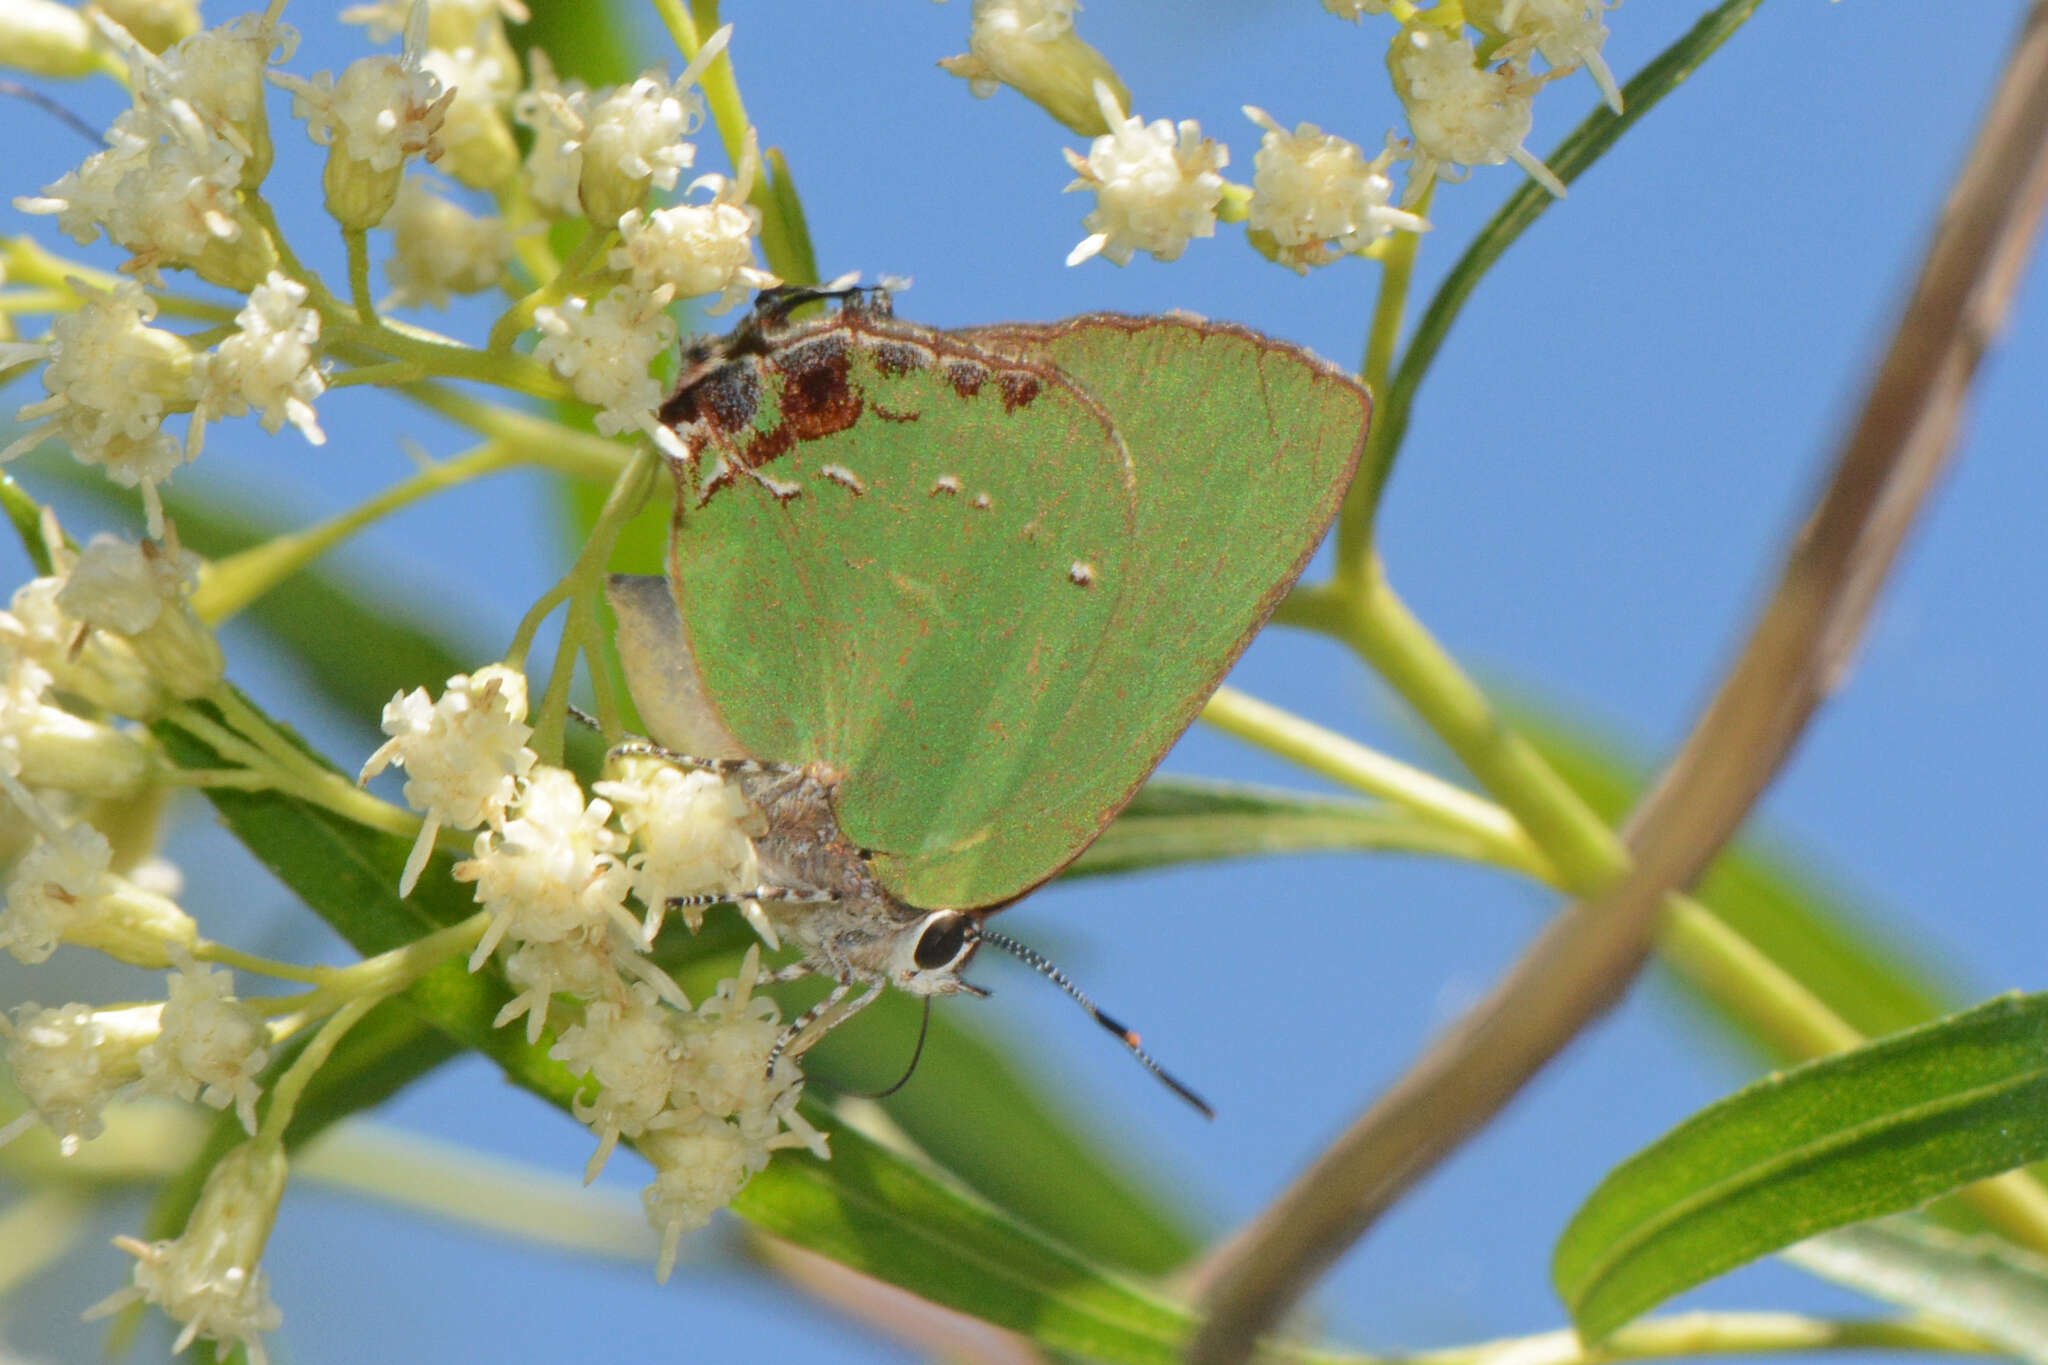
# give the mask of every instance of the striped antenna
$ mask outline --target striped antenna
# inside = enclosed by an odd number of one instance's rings
[[[1191,1089],[1158,1064],[1142,1047],[1137,1033],[1098,1008],[1090,998],[1077,988],[1061,970],[1033,949],[1000,933],[979,927],[976,934],[979,939],[1019,959],[1051,981],[1082,1006],[1099,1025],[1121,1041],[1139,1063],[1182,1099],[1210,1119],[1216,1117],[1213,1108]]]

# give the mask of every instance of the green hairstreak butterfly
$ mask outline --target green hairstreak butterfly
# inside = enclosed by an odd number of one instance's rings
[[[746,893],[805,954],[796,969],[833,976],[840,1018],[891,984],[925,996],[973,990],[958,974],[983,940],[1020,953],[1065,986],[1035,955],[981,927],[983,919],[1054,875],[1091,843],[1143,783],[1295,580],[1333,518],[1365,440],[1370,398],[1353,379],[1300,349],[1235,326],[1182,317],[1093,316],[942,332],[893,317],[885,295],[851,294],[831,316],[795,321],[789,312],[816,293],[772,294],[734,334],[690,353],[661,415],[691,455],[674,463],[678,497],[667,579],[613,579],[626,681],[653,739],[676,753],[719,762],[763,814],[762,886]]]

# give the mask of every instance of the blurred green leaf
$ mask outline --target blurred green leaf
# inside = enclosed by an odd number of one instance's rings
[[[1099,1360],[1164,1365],[1178,1360],[1195,1323],[1188,1311],[1097,1268],[912,1163],[843,1128],[832,1135],[832,1158],[821,1162],[805,1153],[787,1153],[754,1179],[734,1206],[757,1227],[882,1281],[910,1289],[921,1297],[1018,1333],[1051,1352]]]
[[[1553,1281],[1585,1340],[1594,1343],[1651,1306],[1730,1269],[1830,1228],[1915,1207],[1930,1198],[2048,1155],[2048,995],[2002,997],[1977,1008],[1766,1079],[1701,1112],[1611,1172],[1573,1218],[1554,1251]]]
[[[1899,1217],[1833,1231],[1797,1244],[1782,1253],[1785,1259],[1811,1273],[1881,1300],[1959,1325],[2037,1365],[2048,1365],[2048,1260],[2018,1249],[1996,1237],[1963,1236],[1912,1217]]]
[[[596,86],[619,83],[637,77],[647,62],[638,55],[618,4],[591,0],[527,0],[530,17],[526,24],[507,26],[516,49],[524,60],[531,49],[537,46],[548,53],[558,75]],[[656,54],[656,61],[673,53]]]
[[[1154,776],[1107,829],[1063,875],[1077,877],[1129,872],[1192,862],[1315,851],[1393,851],[1477,858],[1483,851],[1437,823],[1419,819],[1391,805],[1334,797],[1321,797],[1254,785]]]
[[[423,624],[429,616],[401,608],[397,594],[327,569],[311,566],[286,579],[250,605],[240,618],[256,626],[304,667],[305,683],[338,712],[371,727],[394,692],[435,685],[492,658],[494,652],[448,642],[446,629]],[[166,512],[176,524],[181,544],[215,560],[296,528],[273,509],[261,508],[202,480],[178,482],[160,489]],[[112,484],[99,473],[68,459],[35,462],[35,477],[60,485],[73,494],[107,506],[133,494]]]

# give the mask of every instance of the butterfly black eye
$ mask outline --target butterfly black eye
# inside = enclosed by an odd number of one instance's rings
[[[913,954],[915,964],[922,969],[931,970],[946,966],[958,957],[973,927],[973,921],[965,915],[949,914],[932,918],[920,936]]]

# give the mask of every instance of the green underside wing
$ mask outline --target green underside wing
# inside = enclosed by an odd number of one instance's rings
[[[670,575],[681,631],[663,626],[646,589],[621,588],[622,651],[635,697],[691,668],[698,693],[668,706],[667,726],[698,745],[729,744],[762,759],[827,765],[839,774],[838,822],[892,891],[912,906],[1000,906],[1050,877],[1088,845],[1142,783],[1297,576],[1331,519],[1359,455],[1369,404],[1362,388],[1305,352],[1240,329],[1182,319],[1099,316],[946,335],[852,305],[822,322],[766,324],[689,370],[663,414],[695,454],[695,469],[680,464]]]

